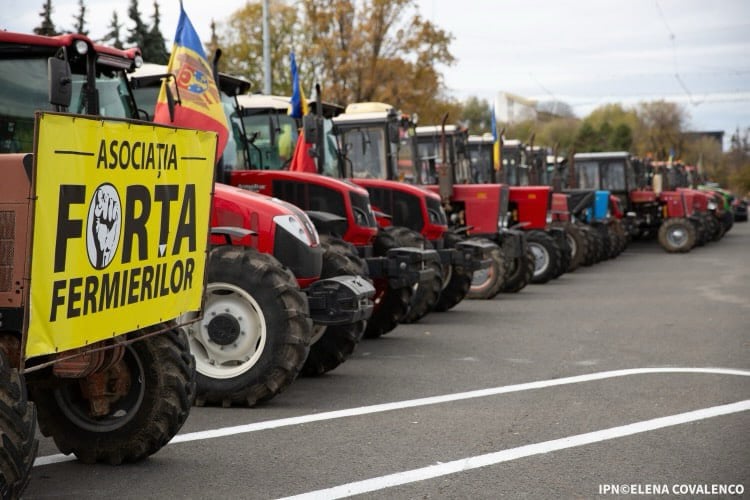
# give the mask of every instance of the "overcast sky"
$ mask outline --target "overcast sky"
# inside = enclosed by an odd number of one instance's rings
[[[690,128],[694,130],[725,130],[727,140],[737,127],[750,127],[750,0],[575,0],[568,2],[533,0],[416,0],[422,15],[454,36],[451,49],[457,61],[453,66],[444,68],[445,84],[458,99],[473,96],[491,100],[499,90],[539,100],[561,100],[572,106],[576,114],[582,117],[599,105],[617,101],[629,107],[641,101],[663,99],[683,104],[690,117]],[[211,18],[221,23],[246,0],[183,0],[186,11],[203,40],[209,39]],[[43,0],[0,0],[0,28],[28,32],[40,23]],[[94,38],[103,35],[114,10],[122,22],[130,26],[127,10],[130,0],[85,0],[89,32]],[[179,12],[179,0],[159,0],[162,32],[169,41],[173,37]],[[54,21],[58,27],[72,28],[79,0],[52,0]],[[139,0],[139,9],[145,22],[151,22],[153,0]]]

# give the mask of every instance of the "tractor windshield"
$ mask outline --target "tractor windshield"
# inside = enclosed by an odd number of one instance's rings
[[[284,113],[268,113],[265,109],[255,113],[246,111],[242,118],[247,139],[251,144],[249,151],[251,168],[266,170],[280,170],[289,165],[297,139],[298,131],[295,119]]]
[[[600,182],[599,163],[596,161],[580,161],[576,163],[575,168],[578,179],[577,187],[581,189],[600,189]]]
[[[366,178],[389,179],[388,174],[386,152],[386,139],[384,127],[357,127],[342,132],[342,142],[352,166],[352,176],[356,178]]]
[[[611,161],[604,164],[601,173],[601,188],[607,190],[615,192],[621,192],[626,190],[625,163],[622,161]]]
[[[48,90],[49,86],[47,73],[48,69],[47,57],[34,57],[32,58],[17,58],[0,60],[0,88],[4,89],[0,97],[0,152],[6,153],[19,152],[33,152],[34,121],[34,111],[52,111],[53,107],[49,103]],[[106,117],[121,118],[131,118],[135,116],[129,96],[127,83],[120,74],[109,76],[102,74],[97,77],[96,83],[98,91],[99,114]],[[88,114],[85,108],[85,75],[73,73],[72,99],[70,113]]]
[[[493,145],[488,143],[470,143],[467,149],[468,154],[471,165],[472,182],[480,184],[490,183],[492,176],[492,151]]]
[[[342,176],[339,166],[340,156],[337,138],[334,132],[333,122],[329,119],[323,120],[324,146],[325,150],[323,156],[322,174],[330,177],[339,178]]]

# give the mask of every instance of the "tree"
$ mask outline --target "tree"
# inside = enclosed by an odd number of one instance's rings
[[[106,43],[118,49],[123,49],[124,47],[123,43],[121,39],[121,30],[123,26],[119,21],[117,11],[113,11],[109,26],[108,25],[109,30],[104,36],[101,40],[101,42]]]
[[[53,36],[59,34],[57,31],[51,18],[53,9],[51,0],[45,0],[42,11],[38,14],[42,19],[40,26],[34,28],[33,32],[38,35]]]
[[[487,132],[491,132],[492,122],[492,107],[488,101],[471,95],[463,104],[461,114],[461,118],[468,128],[470,133],[480,135]]]
[[[725,156],[728,173],[727,184],[731,186],[740,196],[744,196],[750,193],[750,126],[741,131],[738,127],[731,137],[730,142],[730,150]]]
[[[148,31],[142,49],[144,60],[158,64],[167,64],[169,60],[169,55],[166,49],[164,37],[160,30],[160,16],[158,3],[154,0],[154,13],[152,17],[153,23],[151,27]]]
[[[639,125],[634,141],[635,152],[640,156],[649,156],[657,160],[668,160],[671,153],[678,157],[683,148],[684,142],[682,134],[688,119],[688,114],[682,107],[677,104],[659,100],[661,101],[643,102],[638,105],[637,110]]]
[[[128,16],[134,23],[134,27],[129,30],[129,35],[126,41],[128,43],[139,47],[145,51],[149,36],[148,26],[143,23],[138,7],[138,0],[131,0],[128,10]],[[145,53],[144,51],[144,60],[150,62]]]
[[[79,0],[78,4],[79,8],[78,14],[74,18],[75,22],[74,27],[74,32],[82,34],[88,36],[88,32],[85,28],[87,21],[85,20],[86,8],[84,4],[83,0]]]
[[[537,104],[537,112],[540,118],[545,121],[549,121],[558,118],[574,118],[575,114],[572,108],[569,104],[562,101],[554,100],[542,101]]]

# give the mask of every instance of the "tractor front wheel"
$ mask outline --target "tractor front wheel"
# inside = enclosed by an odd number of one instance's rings
[[[554,277],[558,268],[562,263],[561,251],[551,236],[542,231],[532,230],[527,235],[528,246],[534,258],[534,270],[531,282],[537,284],[542,284],[547,282]]]
[[[307,299],[289,272],[272,256],[247,247],[220,246],[211,253],[208,266],[203,315],[200,321],[192,323],[188,329],[191,349],[196,358],[198,391],[197,405],[220,404],[224,406],[238,404],[253,406],[259,402],[268,400],[284,390],[298,375],[308,355],[312,338],[312,325],[308,315]]]
[[[658,239],[661,246],[669,253],[682,253],[689,252],[696,243],[696,231],[694,226],[688,219],[682,218],[668,218],[661,225],[658,232]]]
[[[467,297],[471,299],[490,299],[496,296],[501,290],[505,282],[505,277],[508,271],[508,262],[506,257],[499,246],[495,245],[490,252],[490,267],[478,270],[473,273],[471,284]]]
[[[97,372],[86,378],[65,380],[58,386],[49,385],[46,380],[29,386],[31,397],[37,406],[39,427],[45,436],[51,436],[62,453],[67,454],[73,453],[83,463],[106,463],[114,465],[138,461],[158,451],[174,437],[185,422],[195,397],[195,361],[189,350],[186,337],[180,329],[173,329],[145,337],[126,346],[122,359],[103,372]],[[106,385],[106,411],[95,414],[91,409],[99,407],[89,397],[89,388],[102,384]]]

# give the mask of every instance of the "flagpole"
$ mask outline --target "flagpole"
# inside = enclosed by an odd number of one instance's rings
[[[271,88],[272,84],[271,73],[270,46],[269,12],[269,0],[263,0],[262,9],[263,47],[264,75],[264,92],[267,96],[271,94]]]

